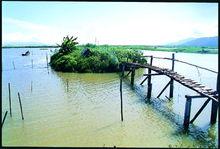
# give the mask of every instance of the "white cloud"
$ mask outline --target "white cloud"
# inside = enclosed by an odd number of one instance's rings
[[[65,23],[63,26],[51,26],[40,24],[31,23],[27,21],[19,20],[11,18],[3,18],[3,42],[19,42],[17,41],[25,42],[32,41],[36,42],[40,42],[48,44],[53,44],[61,42],[63,37],[67,35],[73,35],[78,37],[78,41],[80,44],[87,43],[94,43],[96,37],[100,45],[101,44],[147,44],[151,45],[158,44],[163,44],[173,42],[187,38],[192,37],[213,36],[217,35],[218,31],[218,26],[216,22],[210,22],[205,24],[200,22],[193,22],[189,20],[169,20],[168,18],[164,18],[152,17],[149,15],[145,17],[132,17],[132,19],[128,18],[123,19],[119,19],[114,22],[105,21],[101,20],[97,20],[93,22],[84,23],[80,26],[73,23],[75,22],[68,22],[69,27],[65,27]],[[11,28],[16,28],[17,30],[13,32],[7,30],[7,26],[11,26]]]
[[[53,44],[60,41],[62,37],[61,38],[62,34],[59,31],[57,27],[52,26],[48,26],[40,24],[31,23],[27,21],[20,20],[9,18],[5,18],[7,19],[3,19],[3,33],[2,37],[3,39],[3,43],[10,42],[34,42],[32,41],[37,42]],[[12,29],[15,28],[18,30],[14,32],[11,32],[9,29]],[[10,25],[11,28],[9,28]],[[5,30],[6,28],[7,30],[7,31]]]

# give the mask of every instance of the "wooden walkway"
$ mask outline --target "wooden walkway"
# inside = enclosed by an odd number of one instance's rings
[[[139,84],[142,85],[147,79],[147,99],[150,100],[151,98],[152,86],[151,77],[153,76],[160,75],[164,75],[170,78],[170,80],[162,90],[157,97],[158,99],[164,91],[165,91],[168,86],[170,86],[169,98],[167,97],[169,100],[173,99],[174,81],[175,81],[192,90],[198,93],[200,95],[192,95],[194,96],[185,95],[186,100],[184,116],[184,128],[188,129],[190,123],[193,123],[194,121],[200,114],[207,105],[208,105],[209,101],[212,101],[211,112],[210,123],[212,124],[216,123],[217,115],[219,104],[220,85],[219,84],[219,72],[216,72],[212,70],[199,66],[175,59],[175,54],[173,53],[171,58],[165,58],[149,56],[147,57],[151,57],[149,63],[145,64],[141,64],[133,62],[133,63],[129,62],[125,62],[121,63],[121,68],[122,74],[120,79],[120,83],[121,105],[122,108],[122,79],[130,74],[131,74],[131,85],[134,85],[135,69],[140,68],[145,68],[149,69],[147,74],[142,75],[147,77]],[[206,69],[204,70],[210,71],[214,73],[217,73],[217,85],[216,90],[214,90],[203,85],[191,79],[187,78],[186,78],[182,75],[181,75],[174,71],[174,63],[175,61],[185,63],[185,64],[195,66],[201,69]],[[191,105],[191,101],[195,98],[207,98],[203,105],[202,105],[198,111],[190,121]],[[153,58],[172,60],[172,65],[171,69],[157,67],[157,66],[152,65],[153,61]],[[124,70],[129,70],[128,74],[124,75]],[[123,110],[121,110],[121,114],[123,122]],[[155,71],[157,73],[151,73],[151,71]]]
[[[186,87],[191,89],[195,91],[201,95],[202,95],[218,102],[218,96],[217,91],[216,91],[201,84],[193,80],[185,78],[185,77],[179,74],[178,73],[166,68],[162,68],[154,66],[148,65],[150,64],[146,64],[132,63],[124,63],[125,65],[126,66],[138,68],[149,68],[154,71],[158,73],[160,75],[165,75],[173,79]]]

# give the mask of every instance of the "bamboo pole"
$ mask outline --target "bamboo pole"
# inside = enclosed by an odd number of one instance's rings
[[[21,114],[22,118],[23,121],[24,119],[22,107],[22,105],[19,92],[18,93],[18,97],[20,105]]]
[[[186,97],[185,111],[184,116],[184,124],[183,124],[185,129],[188,129],[190,121],[191,106],[191,104],[192,98],[186,95],[185,97]]]
[[[69,83],[67,78],[66,83],[67,89],[67,93],[69,91],[68,87],[69,89]]]
[[[31,81],[31,91],[32,93],[33,85],[33,81]]]
[[[1,124],[1,127],[3,127],[4,122],[6,118],[8,112],[7,110],[4,116],[3,120]]]
[[[124,65],[122,65],[122,74],[120,78],[120,92],[121,106],[121,121],[123,121],[123,104],[122,91],[122,79],[124,76]]]
[[[13,67],[15,71],[15,65],[13,60]]]
[[[152,88],[151,77],[151,68],[148,68],[148,75],[149,73],[148,81],[148,85],[147,98],[150,99],[151,97]],[[153,56],[151,56],[150,63],[151,67],[152,66],[153,60]]]
[[[135,71],[135,67],[133,67],[131,71],[131,84],[133,87],[134,83]]]
[[[170,93],[169,97],[172,98],[173,98],[173,94],[174,82],[173,78],[171,78],[170,81]],[[172,71],[174,71],[174,65],[175,55],[176,54],[172,53]]]
[[[48,55],[46,53],[46,57],[47,69],[48,67]]]
[[[12,117],[11,102],[11,96],[10,83],[8,83],[8,87],[9,95],[9,103],[10,113],[10,117]]]
[[[32,65],[32,70],[33,68],[33,58],[31,61]]]

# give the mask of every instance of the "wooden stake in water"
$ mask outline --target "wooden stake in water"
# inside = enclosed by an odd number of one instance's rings
[[[31,93],[32,91],[33,86],[32,88],[33,85],[33,82],[31,80]]]
[[[20,105],[21,112],[22,120],[24,120],[23,114],[22,105],[19,92],[18,93],[18,97]]]
[[[124,76],[124,70],[125,68],[124,67],[126,66],[122,65],[122,73],[120,77],[120,91],[121,105],[121,121],[123,121],[123,104],[122,91],[122,79]]]
[[[31,61],[32,65],[32,70],[33,68],[33,58]]]
[[[67,87],[67,91],[68,93],[68,88],[69,84],[68,86],[69,82],[68,84],[68,79],[66,81]]]
[[[10,83],[8,83],[9,96],[9,103],[10,113],[10,117],[12,117],[11,104],[11,94],[10,87]]]
[[[15,71],[15,65],[13,60],[13,67]]]
[[[8,112],[7,110],[4,116],[3,120],[1,124],[1,127],[3,127],[4,122],[6,118]]]
[[[48,67],[48,55],[46,53],[46,57],[47,69]]]
[[[121,105],[121,121],[123,121],[123,104],[122,91],[122,76],[120,79],[120,91]]]

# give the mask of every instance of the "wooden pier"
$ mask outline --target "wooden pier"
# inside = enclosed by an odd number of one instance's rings
[[[135,69],[141,68],[145,68],[149,69],[147,74],[142,75],[147,77],[139,84],[142,85],[147,79],[147,86],[148,84],[147,91],[147,97],[148,101],[151,97],[152,87],[151,77],[153,76],[160,75],[164,75],[170,78],[170,80],[158,95],[157,98],[159,98],[169,85],[170,87],[169,99],[173,99],[174,81],[175,81],[192,90],[199,94],[197,95],[192,96],[186,95],[186,99],[185,110],[184,119],[184,123],[183,121],[184,128],[188,129],[190,123],[194,123],[193,122],[198,116],[210,101],[212,101],[212,105],[210,123],[213,124],[216,122],[219,102],[218,103],[219,95],[219,84],[218,86],[219,78],[217,81],[217,91],[213,89],[207,87],[191,79],[185,77],[181,75],[174,71],[174,61],[177,61],[185,63],[193,66],[197,66],[196,65],[181,61],[177,60],[175,60],[175,56],[176,55],[172,54],[172,58],[161,58],[164,59],[172,60],[172,65],[171,69],[157,67],[152,65],[153,60],[154,56],[147,56],[150,57],[150,62],[146,64],[141,64],[133,62],[134,63],[128,62],[121,63],[121,64],[124,69],[125,66],[125,69],[130,70],[126,76],[128,76],[131,72],[131,85],[134,85]],[[192,119],[190,121],[191,102],[193,98],[208,98]],[[217,72],[198,66],[200,68],[217,73]],[[124,74],[124,70],[123,68],[122,73],[123,74]],[[156,73],[151,73],[151,71],[153,71]],[[159,58],[161,57],[157,57],[155,58]],[[218,75],[219,77],[219,72]]]

